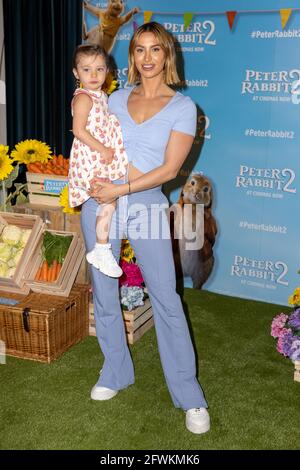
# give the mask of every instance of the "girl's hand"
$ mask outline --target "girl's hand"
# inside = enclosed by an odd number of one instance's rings
[[[111,164],[114,159],[115,152],[113,148],[108,147],[104,147],[104,149],[101,153],[101,163],[105,163],[107,165]]]
[[[106,182],[102,181],[98,178],[94,178],[91,182],[91,188],[89,192],[89,195],[93,198],[100,204],[109,203],[117,199],[119,195],[118,190],[118,186],[110,182]]]

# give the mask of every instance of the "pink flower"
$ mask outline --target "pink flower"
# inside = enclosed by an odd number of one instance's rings
[[[284,350],[284,344],[285,336],[291,332],[291,329],[283,328],[282,328],[278,337],[277,347],[277,351],[281,354],[285,355],[285,356],[287,355]]]
[[[284,328],[283,328],[288,318],[288,315],[281,313],[274,318],[271,325],[271,336],[275,338],[281,336],[281,333]]]
[[[124,285],[129,287],[132,286],[136,286],[141,287],[143,282],[143,278],[140,269],[137,264],[133,263],[129,263],[122,259],[120,265],[124,273],[120,279],[120,285],[122,286]]]

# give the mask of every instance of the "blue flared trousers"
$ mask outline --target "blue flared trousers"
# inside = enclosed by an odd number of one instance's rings
[[[115,258],[119,259],[122,238],[128,238],[133,249],[150,297],[153,313],[160,357],[166,381],[174,406],[186,410],[192,408],[207,407],[203,392],[196,378],[195,356],[187,323],[180,298],[176,291],[175,271],[168,220],[166,213],[167,199],[158,187],[119,198],[112,222],[110,233],[110,241]],[[116,390],[123,389],[134,383],[134,369],[126,338],[120,303],[118,279],[107,277],[91,265],[90,269],[94,300],[94,311],[97,337],[104,356],[104,363],[97,385]],[[93,249],[96,239],[96,214],[99,206],[95,200],[91,198],[82,205],[81,224],[87,251]]]

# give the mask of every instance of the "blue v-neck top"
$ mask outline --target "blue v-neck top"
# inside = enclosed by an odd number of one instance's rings
[[[122,130],[124,142],[124,146],[128,156],[128,160],[139,170],[144,173],[148,172],[163,164],[166,149],[170,135],[172,130],[195,136],[196,130],[197,113],[195,104],[189,97],[177,92],[161,110],[152,117],[140,124],[136,123],[129,114],[127,105],[129,96],[133,88],[116,90],[109,98],[109,111],[117,116],[120,122]]]

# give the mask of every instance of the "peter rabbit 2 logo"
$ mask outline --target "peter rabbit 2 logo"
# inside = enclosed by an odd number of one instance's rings
[[[251,167],[247,165],[240,165],[239,172],[235,179],[235,186],[241,190],[245,189],[247,196],[266,197],[270,197],[280,199],[289,194],[294,196],[297,192],[296,183],[296,172],[291,168],[261,168]]]
[[[290,70],[268,71],[248,69],[245,72],[245,77],[241,85],[241,94],[245,96],[250,96],[254,102],[283,102],[296,104],[300,104],[300,69],[294,69]]]
[[[216,46],[217,42],[215,36],[215,32],[216,28],[215,23],[211,20],[206,20],[202,22],[191,22],[189,26],[185,28],[183,23],[165,22],[163,24],[167,31],[169,31],[175,37],[180,46],[180,50],[186,52],[202,52],[205,50],[205,46]]]

